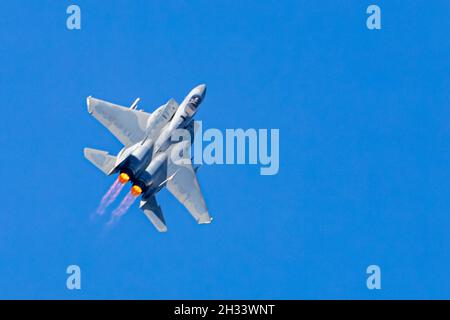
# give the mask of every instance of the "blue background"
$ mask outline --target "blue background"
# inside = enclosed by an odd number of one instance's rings
[[[324,298],[450,298],[450,196],[450,162],[449,57],[450,3],[446,1],[80,1],[73,2],[81,7],[82,30],[69,31],[66,27],[68,1],[2,1],[0,5],[0,96],[2,115],[0,130],[1,207],[0,212],[0,298],[177,298],[304,298],[309,299]],[[85,146],[118,152],[122,146],[87,113],[85,98],[90,95],[127,106],[137,97],[142,97],[142,106],[149,112],[172,97],[180,101],[191,88],[205,81],[209,90],[196,119],[202,119],[204,128],[280,128],[280,172],[274,176],[259,176],[259,166],[202,166],[198,176],[214,222],[210,225],[196,225],[190,214],[165,190],[158,195],[170,232],[160,235],[135,205],[112,231],[103,233],[104,222],[92,223],[89,217],[114,179],[103,175],[81,155]],[[382,9],[382,30],[373,32],[366,28],[366,7],[375,2]],[[66,290],[66,267],[72,263],[82,267],[82,291]],[[382,269],[382,289],[369,291],[366,286],[366,268],[375,263]]]

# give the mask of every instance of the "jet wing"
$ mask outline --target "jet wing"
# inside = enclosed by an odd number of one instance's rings
[[[143,199],[140,204],[140,208],[142,209],[144,213],[156,228],[159,232],[166,232],[167,228],[166,224],[161,208],[158,204],[154,195],[147,199]]]
[[[168,169],[168,176],[175,175],[167,181],[166,187],[187,209],[198,223],[201,224],[209,223],[213,220],[209,215],[197,178],[196,174],[192,166],[190,159],[185,159],[186,163],[178,165],[169,160]]]
[[[128,146],[135,144],[145,138],[147,122],[151,114],[141,111],[135,110],[91,97],[87,97],[88,112],[91,114],[111,132],[123,145]]]

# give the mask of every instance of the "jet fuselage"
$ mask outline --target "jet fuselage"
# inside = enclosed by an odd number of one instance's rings
[[[132,184],[137,186],[147,197],[159,191],[167,180],[165,173],[165,167],[170,150],[172,133],[177,129],[184,129],[191,122],[206,94],[206,85],[199,85],[190,92],[179,106],[175,113],[168,123],[158,132],[153,131],[142,141],[121,151],[118,157],[122,156],[121,164],[117,170],[127,175]],[[149,121],[148,127],[153,129],[155,126]]]

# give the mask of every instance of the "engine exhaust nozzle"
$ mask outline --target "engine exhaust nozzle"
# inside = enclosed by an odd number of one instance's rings
[[[142,188],[137,185],[133,185],[131,189],[131,193],[134,197],[138,197],[142,192]]]
[[[130,180],[130,179],[129,175],[125,173],[122,173],[120,174],[118,180],[119,178],[120,183],[125,184]]]

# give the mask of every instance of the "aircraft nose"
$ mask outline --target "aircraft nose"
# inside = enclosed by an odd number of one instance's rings
[[[206,84],[202,84],[196,87],[196,88],[199,93],[202,97],[203,98],[205,96],[206,92]]]

